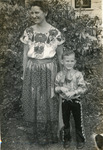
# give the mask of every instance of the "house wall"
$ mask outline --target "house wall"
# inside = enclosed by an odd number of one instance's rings
[[[92,3],[91,7],[93,8],[93,10],[90,15],[92,16],[96,15],[100,17],[101,19],[102,17],[102,0],[92,0],[92,1],[91,5]],[[89,13],[90,13],[90,12],[89,11]]]
[[[91,8],[82,8],[81,14],[88,14],[92,17],[97,16],[101,19],[102,19],[102,11],[103,1],[102,3],[103,0],[91,0]],[[70,3],[71,7],[72,5],[75,10],[77,16],[78,14],[79,16],[79,9],[75,9],[75,0],[66,0]]]

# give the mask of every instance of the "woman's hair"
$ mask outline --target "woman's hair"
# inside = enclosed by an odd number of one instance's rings
[[[48,13],[48,5],[46,1],[42,0],[35,0],[37,1],[32,1],[30,4],[31,7],[36,6],[40,7],[41,10],[46,13],[47,11]]]
[[[62,59],[66,56],[68,56],[72,54],[75,56],[75,55],[74,51],[70,50],[64,50],[62,55]]]

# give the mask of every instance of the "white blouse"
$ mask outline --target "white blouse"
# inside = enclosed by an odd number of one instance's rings
[[[24,33],[20,39],[24,44],[28,44],[29,48],[28,55],[28,57],[33,58],[40,59],[51,58],[55,56],[56,52],[56,50],[57,46],[63,44],[65,40],[60,31],[54,27],[52,25],[50,28],[47,33],[44,33],[36,32],[32,26],[28,28],[24,31]]]

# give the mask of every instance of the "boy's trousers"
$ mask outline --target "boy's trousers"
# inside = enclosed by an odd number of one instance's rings
[[[80,101],[77,99],[73,99],[71,103],[71,101],[69,101],[62,99],[63,100],[62,105],[63,123],[64,121],[64,140],[66,141],[71,140],[70,129],[70,115],[72,112],[75,123],[76,135],[76,141],[79,142],[84,142],[85,140],[84,132],[83,128],[83,124],[82,111],[82,107]]]

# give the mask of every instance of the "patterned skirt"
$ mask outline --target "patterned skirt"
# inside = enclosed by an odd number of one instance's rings
[[[35,138],[36,141],[34,142],[37,142],[41,144],[46,142],[47,143],[55,142],[57,139],[58,123],[59,111],[59,107],[58,100],[54,95],[54,87],[55,77],[57,72],[57,68],[56,61],[55,59],[46,60],[46,61],[41,60],[37,62],[35,59],[32,59],[30,58],[27,63],[23,84],[23,91],[22,102],[24,113],[24,118],[26,122],[28,122],[32,123],[33,130],[33,134]]]

